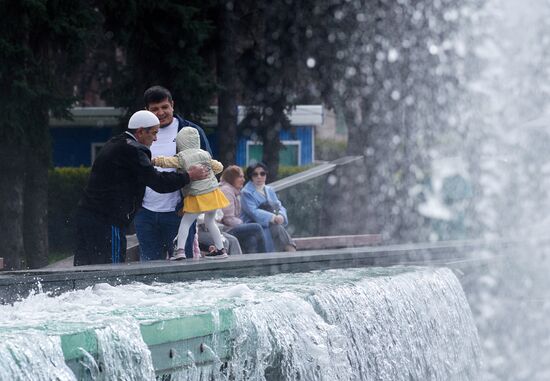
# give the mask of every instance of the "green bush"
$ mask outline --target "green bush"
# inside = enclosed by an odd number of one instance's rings
[[[311,168],[315,166],[312,163],[311,165],[301,166],[280,166],[279,169],[278,178],[281,179],[288,176],[296,174]]]
[[[79,167],[77,168],[67,167],[55,168],[49,171],[48,204],[48,228],[50,252],[64,252],[73,249],[74,245],[75,230],[74,217],[77,205],[88,179],[90,172],[90,167]]]
[[[343,141],[339,141],[320,139],[315,140],[315,155],[317,160],[332,161],[344,156],[346,156],[347,142]]]

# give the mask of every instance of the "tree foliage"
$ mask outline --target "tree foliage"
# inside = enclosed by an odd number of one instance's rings
[[[70,83],[63,80],[81,60],[85,52],[85,42],[91,37],[90,33],[98,15],[91,7],[91,3],[87,1],[57,1],[35,0],[14,3],[9,1],[0,1],[0,11],[7,20],[17,20],[17,22],[4,22],[0,27],[0,95],[8,114],[0,121],[0,133],[5,142],[25,142],[37,148],[48,148],[47,144],[41,144],[47,136],[47,127],[43,123],[49,112],[63,115],[74,99],[71,93]]]
[[[213,73],[208,66],[202,51],[208,38],[215,28],[205,12],[209,9],[211,2],[199,1],[164,0],[152,2],[134,1],[123,2],[103,1],[100,8],[104,18],[104,38],[111,43],[114,49],[116,64],[107,66],[106,73],[112,78],[112,85],[105,94],[111,105],[127,107],[130,114],[137,109],[143,108],[142,96],[145,89],[152,85],[163,85],[172,92],[177,110],[188,116],[199,117],[206,113],[214,90]]]
[[[6,239],[0,253],[6,259],[6,267],[18,269],[22,266],[38,267],[46,263],[48,246],[47,241],[47,173],[50,155],[48,120],[50,114],[65,114],[73,99],[70,84],[64,80],[77,66],[84,54],[86,40],[91,37],[98,16],[90,1],[34,0],[18,2],[0,1],[0,12],[5,20],[0,27],[0,96],[5,112],[0,124],[0,136],[3,140],[5,148],[0,153],[1,158],[7,167],[0,188],[0,193],[7,202],[0,207],[0,226]]]
[[[284,1],[286,2],[240,2],[240,28],[243,47],[238,60],[239,73],[243,102],[247,109],[247,116],[240,127],[246,136],[263,142],[263,161],[268,165],[271,181],[277,177],[280,144],[279,131],[291,129],[288,115],[307,91],[308,78],[306,64],[302,57],[302,52],[306,47],[307,36],[305,29],[313,2]]]

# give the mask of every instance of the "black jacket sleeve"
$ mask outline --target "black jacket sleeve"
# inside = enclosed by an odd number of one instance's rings
[[[136,174],[140,182],[145,185],[160,193],[168,193],[173,192],[181,188],[190,183],[189,175],[185,172],[184,173],[168,172],[160,172],[155,169],[150,160],[150,152],[144,145],[137,148]]]

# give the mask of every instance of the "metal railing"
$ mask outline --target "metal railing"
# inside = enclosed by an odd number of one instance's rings
[[[328,163],[325,163],[304,171],[284,178],[268,184],[276,191],[280,191],[291,187],[301,183],[309,181],[318,177],[323,176],[332,172],[339,166],[348,164],[363,159],[363,156],[347,156]]]

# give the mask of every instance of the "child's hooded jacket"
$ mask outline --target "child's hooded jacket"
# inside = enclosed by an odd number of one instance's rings
[[[211,156],[207,151],[200,149],[200,139],[198,131],[192,127],[183,127],[178,133],[176,139],[177,157],[179,161],[179,167],[186,171],[192,166],[198,164],[204,164],[209,170],[209,175],[206,179],[193,181],[188,185],[183,188],[184,195],[198,195],[208,193],[213,191],[219,186],[211,165],[212,160]]]

